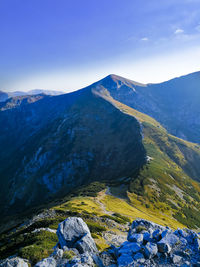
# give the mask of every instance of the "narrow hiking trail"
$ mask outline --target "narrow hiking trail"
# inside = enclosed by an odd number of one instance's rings
[[[108,186],[104,191],[100,192],[99,193],[97,197],[95,198],[96,204],[97,202],[100,206],[103,212],[108,215],[112,215],[113,213],[113,212],[106,210],[106,206],[100,201],[106,196],[104,195],[109,194],[106,192],[109,192],[110,195],[109,188]]]

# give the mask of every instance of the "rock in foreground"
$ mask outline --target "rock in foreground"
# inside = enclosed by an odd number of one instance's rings
[[[200,266],[200,235],[191,230],[185,229],[177,229],[176,231],[145,220],[135,220],[132,225],[128,233],[127,240],[118,247],[111,246],[110,249],[99,254],[97,248],[86,223],[81,218],[71,217],[60,223],[57,232],[59,242],[55,248],[53,253],[47,258],[39,262],[34,266],[39,267],[93,267],[97,266],[101,267],[105,266],[110,267],[124,267],[128,266],[141,267],[141,266],[148,267],[159,266],[164,267],[179,266],[183,267],[190,266]],[[17,257],[13,257],[0,262],[0,266],[5,267],[28,267],[28,264],[23,260]]]
[[[65,247],[66,246],[69,248],[75,248],[80,252],[78,253],[83,254],[84,252],[97,253],[98,251],[96,247],[95,243],[92,237],[91,236],[90,231],[86,223],[80,218],[74,217],[70,217],[64,221],[59,224],[57,232],[58,237],[61,248]]]
[[[27,262],[24,260],[18,257],[10,257],[2,261],[0,261],[0,267],[29,267]]]

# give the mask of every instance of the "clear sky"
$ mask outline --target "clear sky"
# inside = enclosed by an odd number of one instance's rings
[[[141,82],[158,82],[195,71],[200,70],[200,0],[0,0],[0,90],[8,91],[19,90],[27,90],[39,88],[71,91],[85,86],[111,73],[117,74]]]

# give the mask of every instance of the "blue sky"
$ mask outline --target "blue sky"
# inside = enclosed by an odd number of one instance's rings
[[[0,90],[26,90],[38,88],[71,91],[87,85],[111,73],[117,74],[141,82],[160,82],[176,76],[200,70],[200,0],[194,0],[99,0],[0,0]]]

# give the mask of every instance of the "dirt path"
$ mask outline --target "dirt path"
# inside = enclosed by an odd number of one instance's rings
[[[105,195],[109,193],[107,193],[109,189],[109,187],[107,187],[107,189],[99,193],[97,197],[96,196],[95,200],[100,206],[103,212],[108,215],[112,215],[113,213],[111,211],[107,211],[106,208],[106,207],[101,201],[105,196]]]

